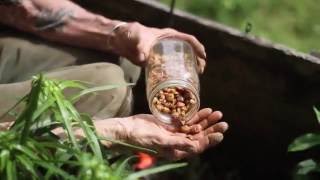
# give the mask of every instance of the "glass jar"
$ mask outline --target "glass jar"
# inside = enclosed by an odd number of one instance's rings
[[[158,41],[151,49],[146,70],[146,89],[148,102],[150,110],[157,118],[163,122],[171,124],[178,122],[178,124],[183,125],[194,116],[195,113],[199,110],[200,104],[199,93],[200,89],[199,84],[199,79],[197,71],[197,63],[195,54],[193,49],[189,43],[185,41],[173,38],[165,38]]]

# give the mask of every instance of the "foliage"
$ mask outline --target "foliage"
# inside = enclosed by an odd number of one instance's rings
[[[71,101],[76,102],[81,96],[92,92],[111,89],[121,86],[126,86],[132,84],[111,85],[99,87],[88,88],[83,84],[75,81],[63,80],[50,80],[40,75],[33,78],[31,91],[9,111],[11,112],[19,106],[23,104],[24,108],[18,115],[15,121],[8,131],[0,132],[0,179],[4,179],[13,180],[28,177],[31,179],[93,179],[110,179],[115,180],[130,179],[138,179],[144,176],[184,166],[187,164],[183,163],[170,164],[144,170],[137,172],[133,172],[129,167],[130,161],[136,157],[131,156],[110,161],[114,157],[110,150],[102,147],[99,141],[100,139],[107,140],[107,137],[99,137],[96,132],[91,119],[87,115],[81,114],[76,110]],[[68,88],[80,89],[80,92],[70,97],[66,97],[62,92]],[[78,140],[74,131],[77,128],[81,129],[85,135],[84,139]],[[66,134],[67,138],[61,139],[51,131],[57,129]],[[119,142],[120,145],[141,150],[154,151]],[[112,140],[115,144],[118,141]]]
[[[289,145],[288,150],[290,152],[304,151],[320,145],[320,133],[308,133],[306,134],[301,136],[297,138]],[[320,163],[315,160],[311,159],[307,159],[298,163],[296,172],[295,173],[295,178],[298,179],[308,179],[310,173],[320,173]],[[315,108],[314,109],[318,122],[319,121],[320,124],[320,115],[319,111]]]
[[[303,1],[297,0],[266,0],[264,1],[250,0],[176,0],[178,8],[188,11],[197,15],[203,16],[231,26],[245,32],[245,27],[247,23],[252,24],[252,31],[249,33],[264,37],[276,42],[281,43],[308,53],[312,50],[320,51],[320,45],[318,41],[320,34],[320,23],[319,19],[320,15],[320,7],[317,0],[307,0]],[[168,4],[172,0],[160,0],[163,2]]]

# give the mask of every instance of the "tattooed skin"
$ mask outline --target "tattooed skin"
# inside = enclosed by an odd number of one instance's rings
[[[41,31],[46,30],[57,29],[61,27],[65,24],[68,19],[72,17],[72,11],[66,9],[62,9],[60,10],[55,12],[47,11],[49,10],[44,10],[38,15],[36,20],[35,23],[35,27],[39,30]]]

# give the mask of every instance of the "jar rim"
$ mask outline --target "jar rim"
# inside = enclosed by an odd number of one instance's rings
[[[152,114],[156,116],[156,118],[163,122],[168,124],[172,124],[172,117],[166,114],[160,112],[155,109],[157,108],[153,108],[153,104],[152,101],[156,94],[162,89],[169,87],[178,87],[187,88],[194,96],[196,98],[196,102],[195,106],[192,107],[191,110],[187,112],[185,118],[188,119],[187,121],[191,119],[195,113],[199,110],[200,106],[199,90],[193,87],[191,83],[187,81],[178,79],[173,79],[175,80],[168,80],[163,82],[159,84],[150,91],[150,96],[148,93],[147,96],[149,97],[148,101],[148,105],[150,110]]]

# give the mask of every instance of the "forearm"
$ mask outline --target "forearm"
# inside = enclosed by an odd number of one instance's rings
[[[114,145],[111,141],[107,141],[110,140],[125,141],[126,139],[126,130],[121,122],[121,118],[109,118],[111,119],[98,120],[94,120],[93,123],[95,127],[97,135],[101,138],[101,143],[105,146],[110,148],[115,146]],[[76,128],[73,130],[77,139],[82,139],[86,136],[82,128]],[[67,138],[66,133],[62,131],[61,127],[60,129],[55,129],[54,132],[56,134],[62,138]]]
[[[107,43],[109,38],[115,35],[109,32],[120,22],[111,20],[99,15],[89,12],[70,1],[66,0],[2,0],[0,3],[0,22],[7,25],[14,27],[23,31],[27,31],[42,37],[53,41],[62,42],[67,44],[105,51],[108,50],[112,50]]]

